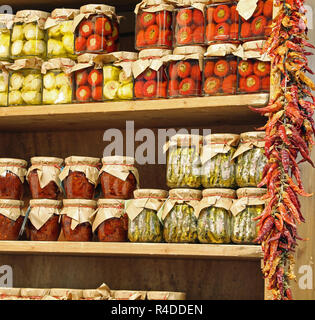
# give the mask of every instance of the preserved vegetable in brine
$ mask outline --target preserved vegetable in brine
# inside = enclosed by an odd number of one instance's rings
[[[10,60],[10,54],[9,50],[10,46],[10,39],[12,27],[14,19],[14,15],[12,14],[0,14],[0,60],[3,61],[5,60],[8,61]]]

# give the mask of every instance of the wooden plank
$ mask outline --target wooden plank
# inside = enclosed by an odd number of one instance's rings
[[[266,105],[269,95],[267,94],[251,94],[249,95],[243,95],[211,97],[200,97],[185,99],[174,99],[123,101],[99,103],[35,106],[10,107],[0,108],[0,131],[21,131],[78,130],[114,127],[119,128],[124,127],[126,119],[135,120],[136,126],[155,127],[169,127],[181,125],[186,126],[198,126],[209,125],[212,123],[221,124],[234,124],[241,120],[244,123],[258,123],[263,118],[249,109],[248,105],[260,107]]]
[[[261,258],[261,250],[260,246],[252,245],[234,245],[190,244],[171,244],[149,243],[111,243],[89,242],[65,242],[59,241],[55,242],[27,241],[0,241],[0,254],[42,254],[65,255],[90,256],[122,256],[145,257],[157,258],[159,257],[182,258],[207,258],[258,260]]]

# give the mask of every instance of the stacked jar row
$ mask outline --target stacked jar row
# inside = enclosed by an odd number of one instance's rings
[[[179,46],[196,45],[208,45],[213,43],[224,42],[251,41],[250,40],[264,39],[271,33],[270,25],[272,20],[273,6],[273,0],[259,0],[253,13],[250,17],[243,18],[237,11],[237,1],[217,1],[221,3],[208,4],[209,0],[171,1],[152,1],[144,0],[135,8],[136,18],[136,30],[135,49],[140,50],[154,48],[171,49]]]
[[[212,134],[205,137],[185,134],[172,136],[165,148],[168,152],[167,158],[166,181],[169,188],[231,188],[256,187],[262,179],[264,167],[267,161],[264,151],[264,132],[247,132],[240,135],[232,134]]]

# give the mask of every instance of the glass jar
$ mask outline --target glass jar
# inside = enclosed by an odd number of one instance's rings
[[[8,84],[9,74],[6,68],[6,67],[10,64],[5,61],[0,61],[0,107],[6,107],[8,104]]]
[[[174,9],[172,5],[160,0],[146,0],[138,4],[135,11],[136,15],[135,44],[136,50],[140,50],[152,48],[172,49],[173,41],[172,29],[173,19],[172,13]]]
[[[265,39],[271,34],[271,30],[270,26],[272,21],[273,9],[273,0],[259,0],[257,3],[257,7],[253,14],[250,18],[246,20],[240,15],[240,41],[248,41],[258,39]]]
[[[167,167],[166,178],[167,186],[171,188],[199,188],[201,185],[201,164],[200,155],[203,138],[202,136],[186,134],[178,134],[171,137],[170,141],[165,146],[165,150],[168,150],[167,159]]]
[[[230,208],[232,204],[232,199],[235,199],[235,191],[230,189],[214,189],[206,189],[202,191],[203,197],[200,203],[198,209],[198,222],[197,226],[198,234],[198,240],[202,243],[213,243],[217,244],[222,243],[231,243],[231,215]]]
[[[164,201],[168,194],[167,191],[156,189],[139,189],[134,191],[134,195],[135,199],[131,200],[127,205],[126,211],[128,215],[129,219],[128,228],[128,235],[129,241],[134,242],[162,242],[163,238],[163,229],[162,224],[157,214],[158,210],[160,209],[164,202]]]
[[[61,189],[61,185],[59,177],[60,172],[63,159],[59,158],[49,157],[31,157],[31,166],[28,170],[26,177],[29,184],[32,199],[48,199],[55,200],[57,199]]]
[[[103,167],[101,169],[99,175],[104,198],[109,199],[130,199],[133,197],[133,193],[137,188],[139,184],[139,174],[137,170],[134,165],[135,159],[131,157],[113,156],[102,158]]]
[[[96,201],[92,200],[78,199],[63,199],[63,208],[60,213],[61,217],[61,225],[64,238],[67,241],[92,241],[93,236],[92,229],[92,219],[94,212],[96,208]]]
[[[254,241],[258,236],[259,226],[257,226],[257,221],[252,220],[258,216],[263,213],[265,201],[260,198],[266,193],[266,189],[256,188],[241,188],[236,191],[238,199],[233,201],[233,205],[231,208],[232,213],[231,234],[231,239],[233,243],[242,244],[255,244]]]
[[[33,57],[35,56],[40,58],[45,59],[47,54],[47,48],[46,44],[47,40],[47,35],[44,29],[45,23],[50,14],[50,13],[42,11],[36,10],[23,10],[17,12],[15,16],[14,21],[11,37],[10,47],[11,59],[19,59]]]
[[[23,300],[43,300],[43,298],[49,294],[50,289],[32,288],[21,288],[20,295],[20,299]]]
[[[237,150],[233,156],[233,159],[236,159],[236,182],[239,187],[255,187],[259,184],[262,179],[263,170],[267,162],[264,149],[265,143],[264,139],[265,137],[265,132],[247,132],[240,135],[240,142],[239,146]]]
[[[74,73],[75,102],[98,102],[103,101],[103,71],[101,66],[94,63],[94,59],[97,55],[87,54],[83,54],[78,57],[78,63],[72,70]]]
[[[96,186],[97,187],[99,170],[98,171],[99,163],[99,158],[98,158],[72,156],[65,159],[65,166],[60,175],[58,176],[63,183],[66,196],[67,199],[93,199]]]
[[[55,58],[43,63],[42,67],[43,79],[43,104],[63,104],[72,103],[73,99],[73,75],[71,72],[71,67],[73,67],[75,63],[74,61],[66,58]]]
[[[22,200],[24,191],[24,185],[23,187],[25,177],[27,172],[26,168],[28,163],[24,160],[20,159],[4,158],[0,158],[0,199]]]
[[[120,199],[99,199],[97,203],[98,207],[95,213],[95,217],[92,228],[93,232],[96,232],[98,241],[103,242],[124,242],[128,241],[128,217],[125,211],[125,201]]]
[[[133,100],[133,84],[132,67],[132,63],[137,60],[138,54],[134,52],[115,52],[110,54],[100,55],[94,59],[96,62],[103,65],[103,91],[104,101],[123,100]]]
[[[203,188],[233,188],[236,186],[235,175],[235,163],[232,159],[239,141],[239,135],[233,134],[209,134],[204,139],[204,146],[202,150],[201,160],[202,164],[201,175],[201,180]]]
[[[110,53],[118,50],[119,44],[119,23],[115,11],[115,7],[104,5],[96,5],[91,4],[80,7],[80,14],[74,18],[74,25],[76,26],[74,34],[75,36],[75,54],[92,53]]]
[[[233,55],[226,55],[228,56],[216,57],[205,57],[204,64],[203,91],[203,96],[229,95],[234,95],[237,91],[237,58]]]
[[[0,199],[0,240],[18,240],[19,234],[24,218],[24,213],[22,209],[24,205],[24,202],[19,200]]]
[[[59,221],[60,215],[59,217],[60,210],[62,206],[62,201],[45,199],[30,200],[30,212],[28,217],[28,221],[26,231],[27,239],[33,241],[57,241],[60,233],[61,227]]]
[[[5,61],[10,61],[10,39],[12,27],[14,19],[14,15],[12,14],[0,14],[0,60]]]
[[[16,60],[14,64],[9,67],[9,91],[8,104],[9,106],[32,105],[40,105],[42,102],[42,76],[40,68],[42,64],[42,60],[38,59],[31,59],[26,59]]]
[[[205,34],[206,40],[206,44],[210,44],[216,42],[226,42],[237,41],[239,37],[239,15],[236,9],[238,3],[234,1],[230,2],[226,1],[227,2],[211,4],[206,7],[206,30]]]
[[[140,51],[139,56],[139,60],[133,63],[134,87],[134,95],[135,99],[152,99],[167,98],[167,89],[168,83],[167,68],[165,64],[162,60],[162,58],[172,53],[170,50],[155,49],[148,49]]]
[[[197,218],[195,214],[195,211],[201,198],[201,191],[192,189],[173,189],[169,191],[169,197],[166,201],[162,213],[162,219],[164,224],[163,229],[164,240],[169,243],[197,243]]]
[[[182,97],[197,96],[201,96],[202,75],[203,61],[203,56],[205,52],[204,48],[197,46],[188,46],[186,47],[179,47],[174,49],[173,55],[169,56],[168,75],[169,79],[168,86],[168,98]]]
[[[45,24],[45,29],[47,29],[48,36],[47,47],[47,59],[56,58],[67,58],[74,59],[77,57],[74,53],[74,35],[72,30],[73,26],[73,21],[74,17],[78,15],[80,11],[77,9],[71,9],[57,8],[51,12],[51,17],[48,18]]]
[[[192,45],[204,45],[205,43],[204,34],[205,36],[205,19],[204,15],[205,5],[208,1],[199,0],[201,1],[192,1],[192,6],[181,5],[175,9],[174,14],[174,18],[173,37],[174,47]]]

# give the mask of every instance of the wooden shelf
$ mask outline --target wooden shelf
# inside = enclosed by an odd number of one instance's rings
[[[212,124],[221,125],[234,125],[239,121],[250,124],[258,124],[263,123],[264,118],[248,109],[248,105],[259,107],[267,104],[269,98],[269,94],[250,94],[248,95],[220,96],[216,97],[205,97],[152,100],[124,101],[97,103],[58,105],[36,106],[6,107],[0,108],[0,131],[39,131],[62,130],[66,131],[71,130],[119,128],[125,128],[125,120],[135,120],[135,127],[149,127],[162,128],[184,126],[188,127],[199,126],[208,126]]]
[[[208,258],[227,259],[250,260],[258,260],[262,258],[262,254],[261,247],[257,245],[234,245],[190,244],[169,244],[147,243],[110,243],[88,242],[64,242],[60,241],[56,242],[18,241],[0,241],[0,254],[15,254],[24,255],[22,254],[32,255],[36,254],[59,255],[92,256],[123,256],[144,257],[187,258],[210,259]]]

